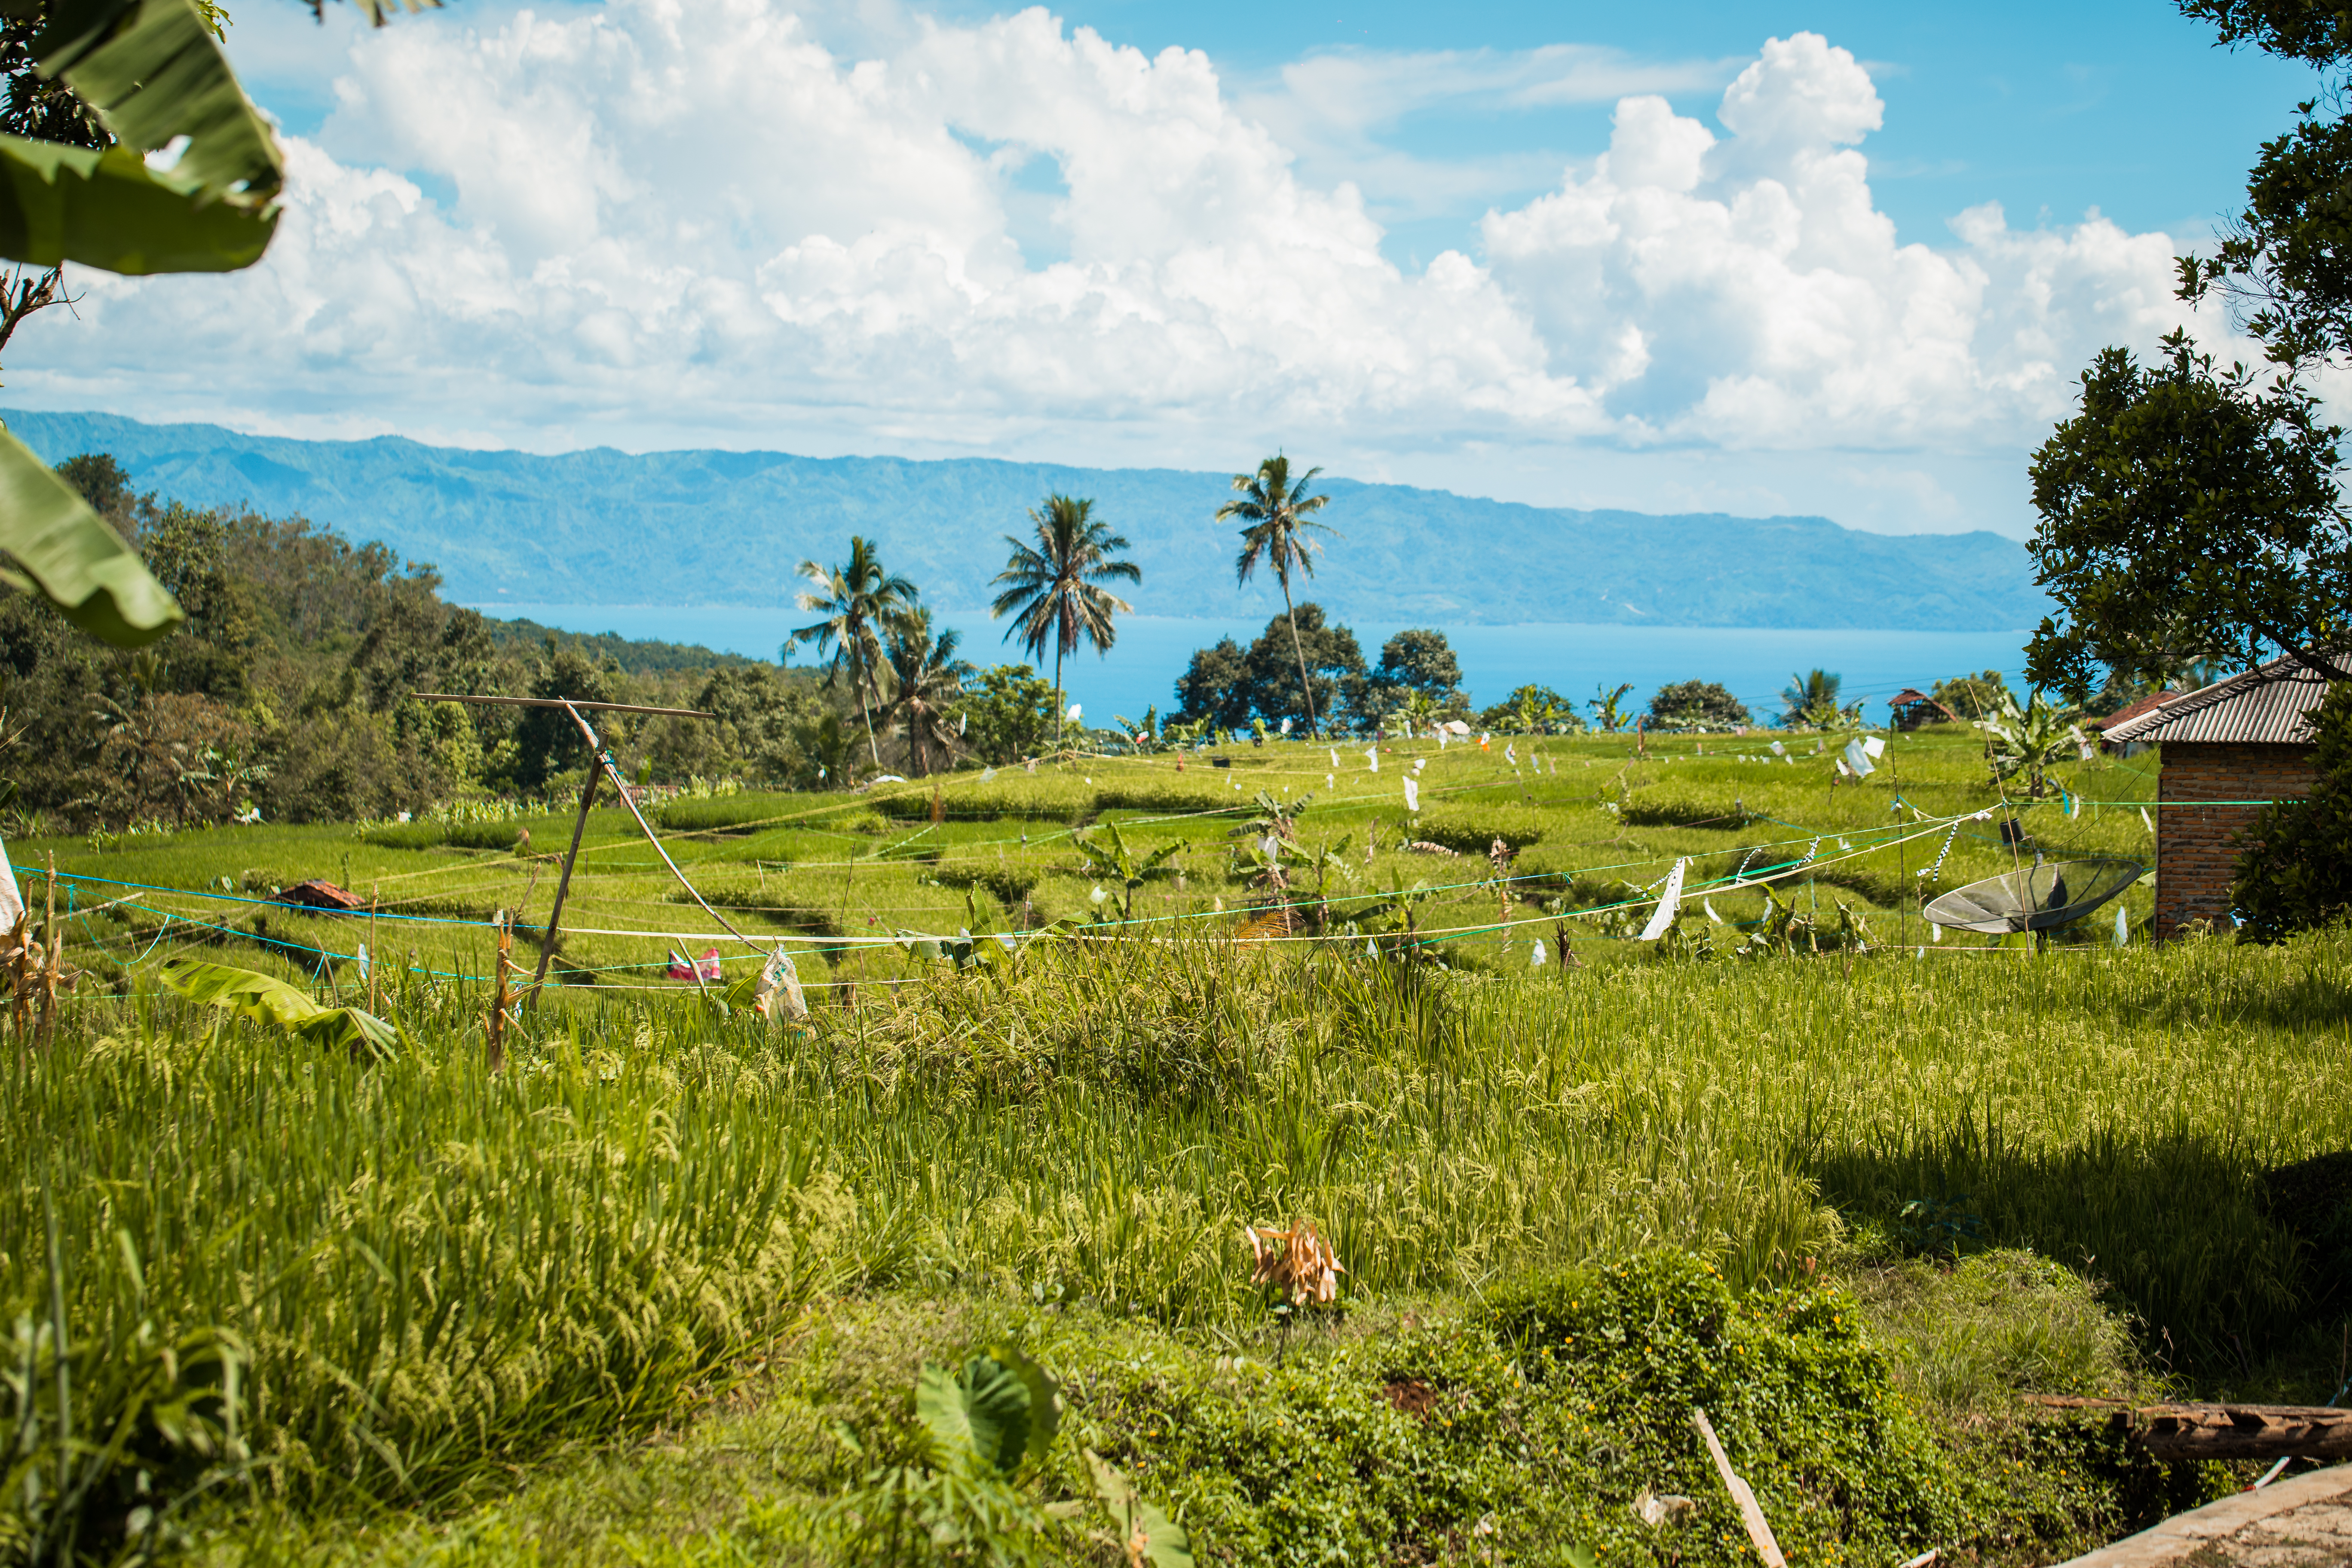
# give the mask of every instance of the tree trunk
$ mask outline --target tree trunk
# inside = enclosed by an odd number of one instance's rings
[[[1307,710],[1309,739],[1317,737],[1318,725],[1311,687],[1296,624],[1295,612],[1286,574],[1282,577],[1281,584],[1285,595],[1286,615],[1294,643],[1294,651],[1297,660],[1302,680],[1302,693]]]
[[[1066,712],[1063,697],[1062,674],[1064,647],[1057,637],[1055,685],[1055,749],[1057,753],[1061,748]]]

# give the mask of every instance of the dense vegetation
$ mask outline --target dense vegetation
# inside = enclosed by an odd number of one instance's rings
[[[218,823],[258,809],[264,821],[350,820],[388,816],[491,795],[538,795],[577,787],[583,752],[575,731],[544,715],[414,701],[417,690],[568,696],[714,710],[722,724],[618,719],[604,728],[627,765],[653,783],[738,774],[786,783],[814,773],[806,733],[829,710],[814,677],[707,652],[542,632],[535,637],[442,601],[431,569],[401,562],[381,544],[356,545],[306,521],[190,507],[132,491],[110,458],[85,455],[60,468],[136,548],[188,613],[187,626],[157,647],[133,654],[103,647],[30,595],[0,595],[0,677],[5,677],[6,768],[20,824],[69,826]]]
[[[2218,1483],[2137,1460],[2097,1423],[2034,1413],[2015,1394],[2181,1387],[2325,1398],[2336,1324],[2313,1267],[2336,1222],[2269,1177],[2347,1145],[2337,1055],[2349,947],[2332,932],[2260,950],[2209,941],[2155,953],[2099,921],[2044,952],[1927,940],[1916,899],[2010,864],[1979,736],[1934,730],[1893,740],[1871,777],[1837,783],[1829,744],[1695,734],[1388,743],[1380,765],[1301,742],[1067,761],[845,793],[689,792],[659,806],[666,850],[756,943],[794,942],[813,1016],[772,1023],[672,978],[672,954],[721,946],[722,989],[759,966],[756,948],[666,934],[710,929],[618,811],[591,820],[548,994],[486,1062],[492,910],[518,910],[525,971],[570,824],[560,815],[305,827],[262,825],[14,842],[19,866],[58,865],[78,989],[46,1049],[13,1051],[0,1093],[0,1308],[37,1370],[58,1279],[81,1420],[124,1418],[127,1447],[72,1507],[102,1552],[136,1524],[228,1560],[840,1560],[874,1475],[921,1463],[903,1403],[920,1366],[1017,1341],[1062,1377],[1074,1443],[1017,1486],[1038,1504],[1086,1494],[1081,1448],[1105,1454],[1191,1526],[1207,1562],[1300,1562],[1389,1536],[1537,1563],[1581,1539],[1622,1560],[1731,1563],[1745,1550],[1680,1411],[1705,1403],[1787,1539],[1814,1561],[1852,1542],[1890,1558],[1937,1544],[2015,1563],[2052,1561]],[[171,995],[155,965],[175,952],[257,967],[392,1020],[398,1047],[354,1058]],[[2147,760],[2053,763],[2084,807],[2012,800],[2031,847],[2059,855],[2140,849]],[[1329,1237],[1345,1268],[1339,1310],[1270,1313],[1241,1229],[1303,1221]],[[377,914],[339,918],[270,902],[275,889],[320,874],[379,895]],[[1685,912],[1658,943],[1629,940],[1674,858],[1690,862]],[[33,1376],[13,1418],[55,1436],[52,1382]],[[1654,1528],[1629,1509],[1643,1490],[1696,1500]],[[1051,1559],[1096,1552],[1078,1533],[1029,1542]]]

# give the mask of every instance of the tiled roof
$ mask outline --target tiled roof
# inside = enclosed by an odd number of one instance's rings
[[[2294,659],[2282,658],[2182,696],[2104,729],[2107,742],[2309,744],[2314,737],[2308,717],[2325,693],[2328,683]]]
[[[2177,689],[2164,689],[2137,700],[2103,720],[2085,721],[2088,727],[2109,732],[2118,726],[2157,708],[2176,700],[2189,693]]]

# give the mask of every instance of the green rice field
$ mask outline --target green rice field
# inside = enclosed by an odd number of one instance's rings
[[[0,1546],[23,1557],[311,1563],[1125,1561],[1114,1538],[1055,1514],[1003,1529],[952,1511],[911,1542],[872,1531],[879,1467],[925,1464],[907,1399],[921,1366],[1014,1342],[1060,1380],[1065,1442],[1016,1481],[1034,1503],[1089,1496],[1082,1447],[1111,1457],[1186,1528],[1198,1562],[1752,1562],[1686,1415],[1705,1406],[1797,1563],[2053,1562],[2243,1478],[2138,1458],[2095,1418],[2046,1415],[2019,1395],[2200,1391],[2320,1401],[2334,1388],[2343,1310],[2326,1226],[2278,1202],[2270,1173],[2352,1148],[2352,940],[2331,931],[2265,950],[2208,935],[2150,949],[2146,885],[2046,944],[1928,936],[1917,901],[2031,857],[2150,857],[2154,757],[2060,767],[2063,797],[2004,802],[1965,733],[1894,737],[1871,778],[1839,782],[1812,739],[1601,737],[1362,746],[1087,759],[824,795],[711,794],[648,805],[664,851],[747,943],[695,905],[625,811],[592,816],[547,989],[488,1054],[495,912],[519,911],[518,961],[535,963],[571,822],[549,816],[12,843],[20,878],[53,864],[76,986],[47,1040],[10,1042],[0,1097],[0,1306],[15,1337],[0,1401],[16,1444]],[[157,976],[170,955],[262,969],[394,1025],[395,1049],[330,1049],[173,994]],[[1253,1281],[1244,1228],[1307,1222],[1345,1268],[1335,1306],[1294,1310]],[[767,1019],[721,994],[780,942],[794,952],[810,1014]],[[271,900],[312,877],[373,897],[373,913],[303,914]],[[1683,912],[1661,942],[1636,938],[1674,863],[1687,861]],[[1130,856],[1181,846],[1129,899],[1109,826]],[[722,984],[668,979],[669,957],[717,947]],[[1641,1495],[1693,1500],[1645,1523]]]

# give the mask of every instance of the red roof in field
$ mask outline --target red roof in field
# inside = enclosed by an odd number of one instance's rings
[[[1906,688],[1889,700],[1889,708],[1898,710],[1914,705],[1926,705],[1942,715],[1945,719],[1956,721],[1958,716],[1948,707],[1915,689]]]
[[[2148,695],[2136,700],[2104,719],[2090,721],[2090,727],[2102,731],[2132,720],[2189,694],[2179,689],[2165,689]]]

